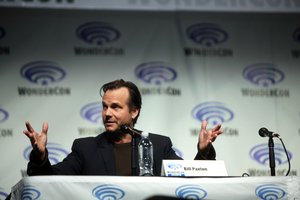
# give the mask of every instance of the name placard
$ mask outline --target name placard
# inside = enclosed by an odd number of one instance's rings
[[[224,161],[222,160],[163,160],[161,174],[163,176],[228,176]]]

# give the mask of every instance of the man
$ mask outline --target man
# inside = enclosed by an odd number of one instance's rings
[[[122,127],[125,125],[133,128],[139,116],[142,102],[140,93],[136,85],[131,82],[120,79],[104,84],[100,90],[102,98],[102,118],[106,131],[95,137],[89,137],[74,140],[72,147],[72,152],[61,162],[55,165],[51,166],[48,158],[48,154],[46,146],[47,142],[48,123],[43,123],[42,129],[41,133],[36,132],[32,127],[29,122],[26,122],[27,130],[24,130],[24,134],[30,139],[33,149],[30,156],[30,160],[27,170],[28,175],[126,175],[131,175],[131,147],[132,135],[125,132]],[[172,148],[171,138],[155,134],[150,134],[149,137],[153,144],[153,155],[154,159],[153,172],[155,176],[160,176],[161,172],[162,159],[182,159],[177,156]],[[216,139],[218,135],[222,133],[221,125],[218,125],[211,130],[206,131],[207,122],[203,121],[199,135],[198,142],[198,152],[195,159],[209,159],[214,160],[216,155],[213,147],[211,143]]]

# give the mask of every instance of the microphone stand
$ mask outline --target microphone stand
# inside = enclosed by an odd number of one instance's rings
[[[129,126],[125,125],[124,125],[120,128],[123,130],[128,133],[132,136],[131,145],[131,175],[134,176],[138,176],[137,163],[137,138],[140,137],[141,137],[141,133],[140,133],[134,129]]]
[[[138,175],[137,172],[137,162],[136,164],[137,156],[136,154],[137,150],[136,138],[135,134],[133,134],[131,133],[132,138],[131,143],[131,174],[132,176],[136,176]]]
[[[272,132],[267,129],[263,127],[264,128],[260,128],[258,132],[261,137],[265,137],[267,136],[269,137],[269,141],[268,145],[269,149],[269,163],[271,171],[271,176],[275,176],[275,161],[274,146],[273,137],[275,137],[279,138],[281,142],[287,157],[288,165],[288,170],[286,174],[287,177],[290,171],[290,160],[289,155],[283,142],[278,133],[276,133]]]
[[[271,176],[275,176],[275,162],[274,147],[273,136],[271,136],[270,135],[268,144],[269,150],[269,162],[271,163],[269,163],[271,171]]]

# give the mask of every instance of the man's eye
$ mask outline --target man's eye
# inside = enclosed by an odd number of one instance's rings
[[[111,105],[112,110],[113,109],[118,109],[122,107],[118,106],[120,105],[115,104]]]

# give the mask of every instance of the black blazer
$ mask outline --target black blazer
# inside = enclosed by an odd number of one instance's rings
[[[72,152],[61,162],[52,166],[51,165],[48,158],[41,163],[37,163],[35,160],[34,152],[31,153],[29,164],[28,162],[27,172],[29,176],[34,175],[116,175],[114,151],[113,150],[113,143],[109,142],[106,136],[107,132],[105,132],[95,137],[82,138],[74,140],[72,147]],[[162,159],[183,159],[177,156],[172,148],[172,143],[169,137],[155,134],[149,134],[149,137],[153,145],[153,155],[154,159],[153,172],[155,176],[161,176]],[[215,150],[211,147],[207,159],[215,159]],[[198,153],[194,159],[205,159]],[[140,139],[138,138],[136,142],[138,143]]]

